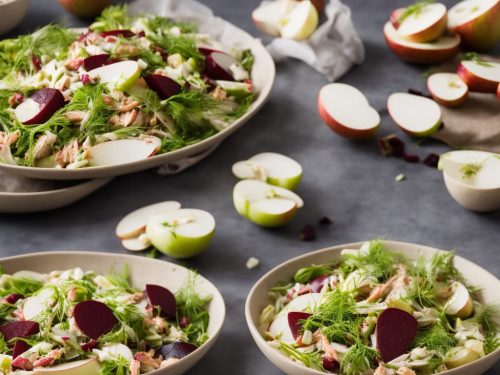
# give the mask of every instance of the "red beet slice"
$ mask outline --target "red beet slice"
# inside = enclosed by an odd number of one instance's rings
[[[159,349],[159,354],[161,354],[164,360],[171,358],[181,359],[196,350],[198,347],[190,343],[178,341],[172,343],[164,345]]]
[[[30,99],[39,105],[37,113],[33,116],[29,115],[33,112],[30,111],[31,106],[27,100],[24,101],[15,109],[16,117],[26,125],[40,124],[45,122],[59,109],[65,105],[63,96],[59,90],[51,88],[42,88],[34,93],[34,94]]]
[[[100,34],[102,37],[113,36],[120,36],[126,38],[130,38],[135,36],[136,34],[130,30],[126,29],[116,29],[118,30],[113,30],[101,32]]]
[[[15,344],[13,350],[13,359],[14,359],[32,347],[24,341],[21,340],[17,340]]]
[[[10,304],[14,304],[19,300],[23,298],[23,296],[19,294],[13,293],[10,294],[4,297],[5,302],[6,302]]]
[[[77,325],[84,334],[92,339],[96,339],[112,330],[118,322],[112,310],[102,302],[91,300],[78,303],[74,308],[74,318]]]
[[[175,81],[168,77],[162,75],[156,74],[150,74],[144,78],[149,87],[154,91],[158,93],[161,99],[166,99],[174,95],[178,94],[181,90],[181,86]]]
[[[313,280],[311,281],[310,286],[313,293],[320,293],[323,287],[327,282],[328,281],[328,277],[324,275],[320,275]]]
[[[89,71],[103,66],[109,64],[110,62],[109,57],[111,56],[108,54],[100,54],[96,55],[90,56],[83,60],[83,63],[85,70]]]
[[[209,48],[205,47],[199,47],[198,49],[200,53],[201,53],[205,56],[207,56],[211,54],[212,53],[216,52],[223,53],[222,51]]]
[[[230,68],[232,64],[237,64],[237,60],[231,56],[227,54],[220,52],[213,52],[206,56],[205,63],[205,72],[207,75],[209,77],[216,80],[222,80],[233,81],[235,80],[231,72]]]
[[[412,315],[405,311],[395,308],[388,308],[379,315],[377,321],[376,336],[378,349],[384,362],[388,362],[407,352],[411,343],[415,336],[417,331],[417,321]]]
[[[32,321],[13,321],[15,322],[10,322],[0,326],[0,333],[4,336],[5,342],[17,337],[22,338],[27,337],[35,334],[39,332],[39,323]]]
[[[175,319],[177,313],[176,304],[176,300],[174,294],[167,289],[161,286],[153,284],[146,284],[146,292],[149,304],[154,307],[160,307],[160,315],[164,317],[169,318]]]
[[[338,362],[334,359],[330,357],[324,356],[322,359],[322,364],[324,369],[327,371],[333,372],[339,370],[340,366],[339,362]]]
[[[310,313],[300,312],[289,312],[288,315],[288,322],[292,335],[295,339],[300,336],[300,332],[303,330],[303,326],[301,321],[306,319],[312,315]]]
[[[98,343],[96,340],[92,339],[87,342],[80,345],[81,349],[85,352],[91,352],[93,348],[95,348],[96,347]]]

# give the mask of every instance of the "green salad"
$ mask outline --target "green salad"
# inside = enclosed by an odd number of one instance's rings
[[[251,74],[253,56],[250,51],[222,45],[207,34],[198,32],[195,25],[175,22],[167,18],[149,14],[130,16],[126,6],[111,6],[104,11],[89,28],[79,32],[57,25],[48,25],[30,34],[0,41],[0,162],[23,166],[71,169],[133,161],[178,149],[201,141],[224,129],[247,111],[254,98]]]
[[[332,372],[348,375],[372,374],[377,375],[401,375],[434,374],[461,366],[479,359],[498,349],[500,345],[498,326],[500,308],[496,305],[482,305],[477,298],[478,290],[467,284],[460,272],[454,267],[454,252],[438,252],[430,259],[421,258],[416,261],[412,261],[399,254],[388,251],[382,241],[375,240],[364,244],[358,249],[344,249],[340,261],[298,269],[291,281],[278,285],[270,290],[271,303],[262,311],[259,323],[269,344],[294,361],[321,372]]]

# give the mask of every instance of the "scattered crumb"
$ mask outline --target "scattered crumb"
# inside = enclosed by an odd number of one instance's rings
[[[317,222],[321,225],[328,226],[328,225],[332,225],[333,223],[333,222],[329,217],[325,216],[324,216]]]
[[[307,224],[308,225],[305,225],[300,234],[300,237],[299,237],[301,241],[311,241],[315,240],[316,237],[314,229],[311,225]]]
[[[259,266],[260,262],[258,258],[254,257],[250,257],[247,261],[246,263],[246,267],[249,269],[253,269]]]
[[[439,163],[439,159],[440,159],[439,155],[432,153],[431,153],[423,160],[423,164],[424,164],[430,167],[437,168]]]
[[[404,174],[400,174],[396,176],[395,179],[396,182],[400,182],[406,179],[406,176]]]

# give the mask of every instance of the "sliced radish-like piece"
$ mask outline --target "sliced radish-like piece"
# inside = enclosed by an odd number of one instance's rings
[[[46,280],[46,275],[44,275],[38,272],[27,270],[19,270],[21,271],[17,271],[11,275],[15,278],[25,278],[30,279],[41,282],[45,282]]]
[[[370,137],[376,132],[380,125],[380,117],[377,111],[369,105],[368,101],[361,91],[349,85],[340,83],[334,83],[324,86],[320,91],[318,97],[318,109],[322,118],[331,129],[338,134],[344,137],[355,139],[361,139]]]
[[[45,367],[38,367],[33,370],[33,375],[99,375],[101,368],[97,357],[92,357],[92,358],[83,360],[73,361],[65,363],[60,364],[55,366]]]
[[[110,59],[109,61],[110,55],[108,54],[100,54],[96,55],[90,56],[83,60],[83,65],[85,69],[85,70],[90,71],[97,68],[101,67],[110,63]]]
[[[295,339],[293,336],[288,323],[288,314],[281,314],[277,316],[273,320],[270,325],[268,331],[273,337],[279,337],[280,341],[290,344],[295,344]]]
[[[15,117],[21,122],[26,125],[40,124],[45,122],[59,109],[64,106],[64,98],[59,90],[51,88],[42,88],[34,93],[31,97],[25,100],[15,108]]]
[[[129,163],[145,159],[155,154],[157,148],[156,144],[146,142],[134,139],[120,139],[101,143],[91,147],[87,150],[89,163],[90,166],[106,166]]]
[[[176,341],[169,344],[163,345],[159,350],[159,354],[161,354],[163,359],[167,360],[170,358],[180,359],[188,355],[197,349],[198,347],[190,343],[178,341]]]
[[[111,89],[118,90],[125,90],[130,87],[139,79],[141,70],[139,64],[135,61],[127,60],[103,66],[92,70],[88,72],[89,77],[101,83],[107,84]]]
[[[316,8],[311,1],[300,1],[299,3],[294,5],[290,11],[281,19],[280,26],[281,24],[280,33],[282,37],[298,40],[303,40],[308,38],[317,29],[319,18]]]
[[[412,315],[405,311],[395,308],[387,308],[378,316],[376,330],[376,337],[377,347],[384,362],[389,362],[394,359],[407,352],[411,343],[415,336],[417,331],[417,321]]]
[[[51,288],[45,288],[25,300],[23,306],[23,315],[26,320],[31,320],[50,309],[55,297],[55,291]]]
[[[221,52],[214,52],[206,56],[205,65],[205,72],[210,78],[218,80],[235,81],[231,71],[231,66],[239,64],[235,58],[228,54]]]
[[[111,30],[102,32],[99,34],[103,37],[112,36],[118,36],[126,38],[130,38],[136,36],[136,35],[133,31],[126,29],[117,29],[115,30]]]
[[[278,0],[276,1],[267,2],[262,4],[252,12],[252,19],[257,29],[271,36],[280,36],[280,27],[281,21],[294,5],[293,1],[287,0]]]
[[[394,93],[388,97],[387,107],[390,115],[393,120],[403,131],[412,136],[427,136],[432,134],[438,130],[441,124],[441,108],[432,100],[422,96],[403,93]]]
[[[78,303],[74,308],[74,316],[75,322],[79,329],[87,336],[96,340],[101,336],[111,331],[116,325],[118,321],[111,309],[103,303],[95,300],[89,300]]]
[[[400,22],[399,20],[402,15],[405,11],[405,8],[398,8],[394,10],[391,13],[389,21],[395,29],[398,29]]]
[[[468,86],[470,91],[492,93],[496,93],[500,80],[500,63],[487,61],[483,62],[478,62],[470,60],[463,60],[458,66],[457,73]]]
[[[12,355],[13,359],[17,358],[17,357],[32,347],[24,341],[22,340],[17,340],[14,345]]]
[[[160,315],[166,318],[175,319],[177,315],[176,299],[173,293],[166,288],[159,285],[151,284],[146,284],[146,292],[149,303],[153,308],[160,307]]]
[[[303,325],[301,321],[305,320],[311,316],[312,314],[304,312],[292,312],[294,311],[287,313],[287,317],[290,330],[294,339],[296,339],[300,336],[301,332],[303,329]]]
[[[178,94],[181,90],[181,86],[175,81],[169,77],[158,74],[150,74],[144,77],[144,78],[150,88],[154,91],[158,93],[161,99],[166,99],[174,95]]]
[[[419,10],[411,14],[402,21],[397,29],[398,34],[403,38],[419,43],[432,41],[440,37],[446,29],[446,15],[447,11],[445,6],[440,3],[433,3],[422,5]]]
[[[3,324],[0,328],[0,332],[5,340],[8,341],[14,338],[22,338],[30,336],[39,333],[39,325],[37,322],[26,320],[23,321],[15,321]]]
[[[435,73],[428,77],[427,84],[428,89],[435,101],[445,106],[457,106],[463,103],[467,99],[468,91],[468,87],[457,74],[451,73]]]

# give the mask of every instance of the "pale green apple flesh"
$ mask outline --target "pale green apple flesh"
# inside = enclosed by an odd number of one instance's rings
[[[98,375],[101,368],[97,357],[89,359],[76,361],[65,363],[59,365],[48,367],[39,367],[34,369],[32,374],[35,375]]]
[[[451,352],[445,359],[445,363],[447,368],[451,369],[462,366],[477,360],[481,357],[477,352],[464,348],[455,348],[453,351],[453,348]]]
[[[462,283],[458,282],[454,282],[452,285],[452,294],[447,303],[445,307],[445,313],[450,316],[457,317],[463,319],[469,317],[472,313],[474,308],[473,301],[466,287]]]
[[[140,67],[136,61],[128,60],[103,66],[92,70],[88,72],[89,77],[96,80],[100,83],[107,84],[110,89],[124,91],[133,86],[140,77],[141,70]]]
[[[280,33],[282,37],[298,40],[302,40],[306,39],[315,31],[318,26],[319,18],[318,13],[311,1],[301,1],[293,6],[290,12],[287,13],[280,21],[281,26],[280,29]]]
[[[198,254],[208,248],[215,233],[215,220],[211,214],[205,211],[196,209],[179,209],[154,215],[149,219],[146,228],[146,234],[152,245],[160,251],[174,258],[189,258]]]

